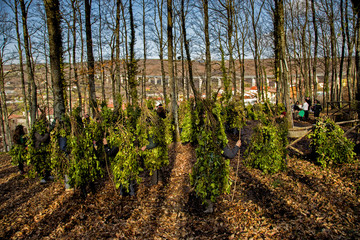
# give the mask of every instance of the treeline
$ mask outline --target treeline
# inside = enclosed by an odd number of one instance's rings
[[[172,114],[177,140],[179,136],[177,100],[180,93],[188,98],[194,96],[198,99],[203,92],[209,100],[218,89],[211,85],[211,59],[219,59],[222,76],[222,86],[227,96],[238,95],[244,100],[244,78],[245,74],[244,59],[250,57],[254,59],[258,100],[265,101],[267,97],[265,93],[268,75],[274,75],[277,83],[276,101],[290,109],[290,94],[295,88],[299,100],[306,96],[316,99],[319,88],[316,75],[320,67],[324,73],[324,101],[359,100],[357,75],[360,70],[359,56],[360,42],[359,4],[355,1],[342,0],[338,1],[315,0],[303,1],[270,0],[266,1],[208,0],[195,1],[191,0],[116,0],[112,1],[68,0],[61,1],[37,0],[1,0],[1,13],[3,17],[0,24],[1,38],[0,72],[1,82],[1,124],[5,150],[12,144],[8,120],[11,111],[7,110],[5,89],[4,84],[16,73],[20,73],[23,105],[19,106],[26,113],[27,126],[30,130],[36,119],[39,105],[54,110],[54,115],[59,118],[66,112],[71,112],[74,106],[80,107],[82,113],[90,112],[94,115],[98,108],[99,99],[105,102],[112,100],[117,108],[121,99],[134,105],[140,104],[146,97],[147,76],[146,59],[150,56],[159,58],[163,81],[167,75],[170,80],[169,88],[164,84],[162,89],[163,101]],[[206,71],[204,89],[197,89],[193,81],[192,59],[204,59]],[[262,58],[274,58],[274,67],[272,72],[265,71]],[[106,73],[110,74],[111,94],[106,93]],[[15,63],[10,71],[4,72],[4,66]],[[46,73],[39,75],[39,62]],[[288,124],[291,125],[291,114],[287,114]],[[137,80],[135,75],[143,74],[143,79]],[[102,87],[96,92],[95,81]],[[138,64],[138,59],[143,59],[142,64]],[[168,62],[166,70],[164,61]]]

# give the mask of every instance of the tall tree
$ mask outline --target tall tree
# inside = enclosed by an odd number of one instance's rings
[[[72,12],[72,41],[73,39],[72,48],[73,67],[74,71],[74,81],[77,89],[78,97],[78,101],[81,112],[82,110],[82,97],[80,84],[78,74],[78,69],[76,59],[76,55],[77,37],[76,32],[77,14],[76,7],[78,4],[77,5],[77,0],[71,0]]]
[[[315,100],[317,96],[317,85],[318,87],[317,79],[317,69],[318,51],[318,28],[316,20],[315,1],[313,0],[311,0],[312,17],[314,36],[315,40],[314,41],[314,56],[312,72],[313,82],[314,91],[313,98]]]
[[[357,111],[359,115],[360,113],[360,103],[359,105],[360,99],[360,2],[355,0],[352,0],[353,3],[354,15],[357,15],[357,20],[355,32],[357,33],[356,40],[356,51],[355,58],[356,72],[357,84],[356,95],[356,99],[358,102]]]
[[[259,22],[261,15],[265,2],[264,0],[261,4],[260,7],[256,6],[255,1],[256,0],[251,0],[249,1],[250,5],[250,15],[251,23],[253,34],[253,44],[254,44],[253,48],[254,60],[255,70],[256,80],[256,84],[258,91],[258,96],[257,96],[259,101],[263,99],[262,92],[262,82],[260,78],[260,74],[261,70],[260,65],[260,52],[258,30],[259,26]]]
[[[102,10],[101,0],[99,0],[98,6],[99,22],[99,46],[98,51],[99,49],[100,63],[100,69],[101,83],[102,101],[106,102],[105,83],[105,69],[103,55],[103,48],[102,39],[103,37],[102,32],[103,28],[102,19],[102,13],[101,8]]]
[[[30,95],[31,95],[29,103],[30,103],[30,110],[31,126],[35,122],[37,113],[37,87],[35,81],[35,77],[32,59],[30,45],[30,38],[28,30],[27,21],[28,8],[29,6],[30,5],[26,6],[24,0],[19,0],[22,14],[23,36],[24,44],[24,48],[26,56],[27,72],[28,78],[28,82],[29,80],[31,88],[30,91]]]
[[[290,90],[288,80],[288,69],[286,59],[286,42],[285,38],[284,17],[284,5],[283,0],[275,0],[274,24],[274,30],[275,38],[274,36],[275,44],[275,61],[281,68],[276,70],[282,84],[283,90],[283,102],[286,108],[290,110],[291,109],[290,98]],[[291,111],[287,111],[290,112],[286,116],[287,122],[289,128],[293,127],[293,124]]]
[[[165,43],[164,39],[163,16],[163,12],[164,0],[155,0],[154,3],[155,4],[154,9],[154,15],[155,15],[153,19],[154,21],[155,32],[158,39],[155,41],[158,41],[159,51],[160,66],[161,72],[161,80],[163,88],[163,95],[165,104],[167,107],[168,102],[167,95],[167,83],[165,77],[164,55]]]
[[[189,82],[194,94],[195,100],[198,100],[200,97],[200,95],[197,90],[194,83],[193,77],[193,73],[191,57],[190,52],[189,43],[187,39],[187,35],[185,17],[185,7],[184,0],[181,0],[181,13],[182,31],[184,44],[187,60],[189,75]]]
[[[12,144],[9,123],[7,105],[6,100],[7,102],[5,90],[5,86],[4,81],[5,83],[4,66],[3,68],[4,62],[3,56],[4,54],[4,50],[8,42],[9,37],[5,35],[4,34],[4,30],[8,31],[8,29],[6,30],[6,24],[1,24],[0,27],[0,32],[3,37],[4,35],[4,40],[0,42],[0,99],[1,103],[0,107],[1,115],[1,123],[3,131],[3,143],[5,151],[6,151],[10,150],[7,148],[12,146]]]
[[[177,98],[176,91],[176,85],[174,77],[173,51],[173,4],[172,0],[167,0],[167,25],[168,47],[168,66],[169,72],[170,84],[171,92],[170,90],[171,102],[171,110],[173,121],[175,125],[175,139],[177,143],[180,139],[179,129],[178,112]]]
[[[130,0],[129,4],[130,22],[130,32],[131,30],[130,37],[130,60],[127,65],[128,69],[128,80],[131,99],[132,105],[137,104],[137,81],[136,77],[137,67],[137,62],[135,58],[135,41],[136,43],[135,34],[135,26],[134,22],[133,11],[132,0]]]
[[[143,29],[142,33],[143,37],[143,49],[144,53],[143,58],[143,66],[142,83],[141,87],[142,91],[142,102],[144,98],[145,100],[146,98],[146,71],[147,53],[147,47],[146,28],[146,6],[147,2],[146,0],[142,0],[143,13],[142,24]]]
[[[29,122],[28,103],[28,98],[26,92],[25,79],[24,75],[23,62],[23,55],[21,41],[20,33],[19,28],[18,9],[19,0],[14,0],[14,6],[15,22],[17,39],[17,43],[19,58],[20,71],[21,85],[23,97],[24,107],[25,114],[26,120],[26,127],[28,130],[30,126]]]
[[[64,78],[63,67],[62,44],[60,16],[60,6],[58,0],[44,0],[45,9],[46,11],[48,30],[49,37],[50,55],[51,77],[52,75],[54,86],[53,84],[54,94],[54,116],[60,119],[65,112],[64,89]]]
[[[90,107],[92,111],[93,116],[95,116],[97,109],[96,93],[95,88],[95,81],[94,77],[95,73],[95,68],[94,70],[95,65],[93,51],[93,45],[91,27],[91,0],[85,0],[85,15],[86,37],[87,53],[88,75],[88,81],[89,93]]]
[[[116,11],[114,35],[115,37],[115,70],[114,72],[115,76],[112,80],[112,86],[113,100],[115,108],[117,108],[119,103],[118,99],[120,92],[120,13],[121,7],[120,9],[121,4],[121,0],[117,0],[116,3]],[[116,91],[117,87],[119,87],[119,91]],[[114,54],[112,52],[112,58]]]
[[[211,82],[212,84],[211,77],[211,54],[210,45],[209,26],[209,7],[208,0],[202,0],[203,5],[204,19],[204,25],[205,45],[205,54],[206,60],[205,60],[206,88],[206,98],[209,99],[211,98]]]

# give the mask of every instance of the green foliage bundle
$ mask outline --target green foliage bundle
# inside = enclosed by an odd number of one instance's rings
[[[258,120],[259,118],[258,114],[260,114],[254,109],[253,105],[250,104],[245,107],[246,113],[246,115],[247,119],[252,120]]]
[[[353,151],[355,144],[348,139],[343,135],[344,131],[330,119],[326,119],[324,120],[320,120],[317,122],[314,130],[309,136],[311,140],[311,145],[315,154],[317,162],[323,167],[338,165],[345,163],[349,163],[353,162],[355,158],[355,154]]]
[[[9,153],[12,158],[11,160],[12,164],[16,165],[20,163],[24,163],[25,161],[26,153],[26,149],[25,145],[18,144],[14,144],[10,150]]]
[[[247,105],[245,109],[246,114],[246,118],[250,120],[259,120],[264,123],[268,121],[268,117],[273,115],[272,112],[270,104],[267,102],[263,103],[259,103],[252,105]]]
[[[60,149],[59,140],[60,136],[64,138],[69,139],[70,135],[70,120],[67,116],[62,123],[57,123],[50,135],[51,139],[50,144],[51,147],[50,152],[51,167],[52,171],[58,179],[63,179],[63,178],[66,173],[67,176],[69,169],[69,161],[68,157],[66,153]]]
[[[35,148],[35,134],[36,132],[42,135],[48,131],[48,123],[46,118],[42,117],[35,122],[30,132],[28,142],[28,149],[26,157],[27,163],[31,168],[29,172],[29,176],[33,177],[37,174],[41,177],[45,177],[45,171],[50,169],[50,160],[48,159],[50,152],[50,145],[47,143],[40,143],[39,148]]]
[[[128,130],[134,133],[136,132],[138,119],[141,115],[141,111],[140,107],[136,105],[136,106],[129,104],[128,103],[126,110],[127,122],[126,120]]]
[[[235,129],[233,128],[241,129],[245,124],[245,111],[242,105],[242,104],[239,103],[241,102],[231,101],[224,107],[224,116],[223,118],[226,123],[230,129]]]
[[[138,151],[135,145],[135,136],[129,131],[121,124],[117,124],[114,128],[110,129],[109,134],[109,145],[112,147],[119,147],[119,151],[115,157],[111,159],[111,167],[116,188],[118,188],[122,185],[124,187],[129,191],[130,180],[135,180],[139,183],[141,180],[139,173],[144,170],[140,166],[138,160]]]
[[[197,142],[197,136],[199,135],[200,131],[200,124],[201,122],[200,115],[203,110],[201,109],[203,108],[201,102],[195,105],[195,104],[194,100],[191,100],[187,102],[187,107],[183,110],[186,112],[181,114],[185,115],[185,116],[181,124],[182,131],[180,136],[183,143],[188,142],[193,143],[193,144]]]
[[[140,145],[143,146],[148,145],[152,141],[157,145],[155,148],[147,150],[141,153],[144,160],[145,167],[150,170],[150,175],[152,175],[153,171],[158,169],[169,164],[168,154],[168,150],[167,145],[171,143],[172,139],[171,135],[171,124],[168,118],[164,119],[160,118],[155,112],[150,112],[149,110],[145,110],[142,115],[138,120],[137,129],[137,134]]]
[[[94,181],[98,178],[102,176],[102,170],[100,164],[100,160],[96,155],[95,149],[93,144],[94,142],[94,134],[98,129],[95,122],[91,122],[83,128],[83,126],[76,121],[76,117],[72,116],[71,121],[71,125],[72,133],[68,141],[68,145],[71,150],[70,156],[69,177],[70,179],[69,184],[76,187],[83,186],[89,183]],[[102,143],[102,137],[101,140]]]
[[[251,144],[245,153],[246,159],[245,161],[247,165],[261,170],[266,173],[275,173],[282,170],[286,167],[285,161],[286,157],[286,151],[284,141],[286,141],[279,132],[279,127],[275,125],[271,124],[265,125],[260,123],[255,129],[251,140]]]
[[[190,175],[191,184],[194,188],[197,195],[202,199],[205,204],[207,199],[215,202],[217,197],[221,194],[230,190],[229,173],[229,160],[224,158],[222,155],[222,147],[227,145],[227,139],[221,117],[220,112],[221,107],[218,105],[212,109],[212,112],[207,112],[203,113],[204,119],[204,125],[201,126],[201,130],[198,136],[198,146],[196,149],[196,155],[197,161],[194,166]],[[216,116],[216,120],[214,116]]]

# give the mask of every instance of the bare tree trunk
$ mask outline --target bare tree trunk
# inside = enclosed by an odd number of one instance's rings
[[[54,116],[59,119],[65,114],[64,88],[64,75],[63,71],[62,42],[60,20],[60,8],[58,0],[44,0],[44,3],[47,17],[48,31],[49,37],[50,55],[51,75],[53,79],[54,83],[53,87],[55,96],[53,108],[54,108]]]
[[[80,72],[81,76],[81,81],[80,88],[80,90],[82,86],[81,85],[84,84],[84,88],[83,93],[84,95],[83,99],[84,99],[83,103],[84,107],[81,106],[82,109],[85,114],[85,112],[86,110],[89,114],[90,112],[90,108],[89,99],[87,99],[86,94],[89,90],[87,89],[89,89],[88,85],[84,79],[85,72],[87,72],[84,69],[84,42],[83,29],[82,14],[80,10],[79,2],[78,0],[74,0],[76,5],[76,8],[74,8],[78,11],[79,17],[77,18],[79,22],[80,41],[81,47],[81,54],[80,56],[81,68]],[[75,32],[75,27],[74,30]]]
[[[76,31],[76,10],[77,0],[71,0],[72,9],[73,15],[73,24],[72,28],[73,44],[72,50],[73,54],[72,55],[73,59],[74,77],[74,81],[77,89],[80,111],[82,111],[82,101],[81,86],[79,82],[77,67],[76,58],[76,42],[77,44],[76,38],[77,40]]]
[[[130,61],[128,64],[128,80],[131,99],[132,104],[136,106],[138,98],[137,93],[137,78],[136,80],[137,63],[135,57],[135,40],[136,42],[135,35],[135,28],[133,15],[133,11],[132,0],[129,1],[130,22],[131,33],[130,36]]]
[[[143,47],[144,51],[143,68],[142,87],[142,97],[141,104],[144,98],[145,101],[146,99],[146,67],[147,55],[147,51],[146,32],[146,20],[145,22],[146,16],[146,1],[144,0],[142,1],[143,7],[143,17],[142,21],[143,27]]]
[[[111,52],[110,69],[111,82],[112,90],[112,97],[115,110],[116,109],[118,109],[119,105],[118,100],[116,96],[116,79],[115,75],[117,63],[116,64],[116,59],[114,58],[115,50],[116,52],[115,45],[115,34],[113,34],[113,38],[112,36],[109,46],[110,45]],[[114,64],[115,62],[115,66],[114,68]]]
[[[288,80],[288,69],[286,59],[286,40],[285,36],[284,17],[284,5],[283,0],[275,0],[276,4],[276,12],[278,17],[279,18],[274,20],[279,22],[278,23],[280,38],[280,55],[282,67],[282,79],[284,90],[284,96],[285,102],[284,104],[287,110],[288,110],[288,114],[286,114],[287,123],[289,128],[293,128],[293,121],[291,112],[290,93],[290,88]]]
[[[316,21],[316,14],[314,0],[311,0],[312,15],[314,32],[315,41],[314,44],[314,56],[312,72],[313,82],[314,91],[313,98],[315,100],[317,96],[317,84],[318,86],[317,79],[317,63],[318,55],[317,57],[318,49],[318,29]]]
[[[123,40],[124,38],[125,57],[125,61],[123,61],[124,69],[126,69],[128,68],[129,60],[128,39],[128,34],[126,21],[125,14],[125,8],[122,1],[120,0],[120,5],[122,13],[122,17],[124,30],[124,34],[122,34]],[[125,87],[124,85],[126,97],[130,103],[130,94],[128,94],[129,90],[128,88],[129,82],[130,81],[125,81]],[[124,71],[125,74],[124,79],[128,78],[130,76],[126,76],[128,75],[128,71]],[[119,85],[119,93],[118,93],[120,96],[120,82]],[[120,68],[118,73],[120,74]]]
[[[92,111],[92,115],[95,116],[97,109],[96,93],[95,88],[95,81],[94,76],[95,72],[94,65],[93,46],[91,28],[91,5],[90,0],[85,0],[85,16],[86,34],[87,54],[88,70],[88,74],[89,94],[90,106]]]
[[[67,98],[63,99],[65,100],[65,107],[66,111],[72,112],[72,73],[71,54],[70,40],[71,34],[71,28],[70,24],[68,24],[67,41],[67,47],[69,58],[69,62],[68,85],[68,100]],[[63,83],[66,84],[66,82]],[[64,91],[66,92],[65,89]]]
[[[357,83],[356,96],[356,100],[358,101],[357,110],[359,116],[360,114],[360,103],[359,105],[360,97],[360,2],[355,0],[352,0],[353,4],[353,7],[354,11],[357,16],[357,18],[356,29],[354,30],[357,34],[356,39],[356,52],[355,56],[356,74]]]
[[[257,7],[255,6],[255,2],[256,1],[252,0],[250,1],[251,5],[251,16],[252,26],[254,34],[254,40],[253,38],[254,44],[254,63],[255,67],[256,83],[258,93],[257,97],[260,102],[263,98],[261,94],[262,90],[262,86],[260,76],[260,72],[261,70],[259,64],[260,66],[260,58],[258,42],[258,35],[257,33],[258,23],[261,11],[265,3],[265,1],[263,1],[259,9],[259,12],[257,18],[255,15],[255,10]]]
[[[208,4],[208,0],[202,0],[203,5],[204,17],[204,24],[205,44],[205,54],[206,58],[205,62],[206,80],[206,97],[207,99],[211,99],[211,87],[212,83],[211,78],[211,55],[210,46],[209,27],[209,21]]]
[[[4,147],[5,151],[8,151],[8,147],[10,148],[12,145],[10,130],[9,123],[7,107],[6,100],[5,88],[4,83],[4,79],[3,58],[2,59],[3,54],[5,45],[4,43],[4,46],[1,46],[0,53],[0,93],[2,118],[3,120],[3,131],[4,129],[3,139]]]
[[[24,0],[20,0],[20,3],[22,15],[23,28],[24,46],[26,55],[27,69],[29,84],[31,84],[31,88],[30,95],[31,95],[29,103],[30,103],[30,110],[31,126],[33,125],[36,119],[37,111],[37,87],[35,82],[35,78],[32,64],[32,60],[30,46],[30,39],[28,31],[27,22],[27,8],[25,4]]]
[[[105,104],[106,100],[105,85],[105,70],[103,57],[102,42],[102,37],[103,39],[102,32],[102,27],[103,29],[102,22],[101,4],[101,0],[99,0],[98,10],[99,16],[99,46],[100,64],[100,68],[101,84],[102,100]]]
[[[18,0],[14,0],[15,11],[16,29],[17,38],[18,48],[19,57],[20,73],[21,83],[23,98],[25,115],[26,119],[26,128],[29,130],[30,125],[29,122],[28,105],[27,100],[27,96],[26,91],[24,74],[23,63],[22,49],[21,42],[20,34],[19,29],[18,10]]]
[[[228,43],[229,59],[229,76],[230,74],[232,79],[231,79],[234,91],[234,96],[238,95],[237,94],[236,74],[235,67],[235,63],[233,53],[233,42],[232,42],[234,27],[234,13],[233,0],[227,0],[226,4],[227,18],[227,39]]]
[[[178,142],[180,139],[179,127],[178,114],[178,108],[176,96],[176,85],[174,77],[173,53],[173,23],[172,0],[167,0],[167,14],[168,12],[167,20],[168,48],[168,57],[170,84],[171,90],[170,94],[171,98],[171,109],[173,121],[175,125],[175,142]]]
[[[188,68],[189,74],[189,82],[191,87],[193,91],[194,96],[196,101],[201,98],[195,86],[193,78],[192,65],[191,56],[190,54],[189,43],[187,39],[186,24],[185,19],[184,0],[181,0],[181,11],[182,25],[182,29],[184,45],[187,57]]]
[[[352,83],[353,85],[354,80],[351,69],[352,69],[353,63],[352,57],[353,53],[353,49],[355,40],[356,32],[353,33],[353,36],[350,36],[349,24],[348,7],[348,1],[346,1],[345,14],[345,28],[347,39],[348,52],[347,65],[347,75],[348,95],[348,100],[351,102],[353,99],[353,93],[355,89],[352,88]],[[353,24],[355,27],[355,18],[353,18]]]
[[[343,68],[344,64],[345,52],[346,36],[345,31],[344,14],[343,5],[343,0],[341,0],[340,3],[341,21],[341,33],[342,37],[341,56],[340,62],[339,77],[339,86],[338,101],[342,101],[343,100],[342,91],[343,91],[342,88]]]
[[[169,105],[168,104],[167,93],[167,85],[165,77],[164,57],[164,49],[163,24],[163,0],[156,0],[155,5],[156,3],[156,8],[159,15],[159,22],[160,26],[159,31],[159,55],[160,61],[161,67],[160,65],[161,71],[161,75],[163,87],[163,93],[165,106]]]
[[[305,97],[310,97],[311,95],[311,86],[310,81],[308,77],[308,68],[309,70],[308,61],[307,46],[306,31],[308,23],[308,1],[306,1],[305,8],[305,14],[304,12],[305,20],[303,27],[302,25],[301,37],[302,55],[302,60],[303,66],[302,71],[304,79],[305,87]]]
[[[116,3],[116,19],[115,34],[114,32],[115,38],[115,77],[113,80],[113,99],[115,108],[117,108],[119,103],[118,99],[120,92],[120,10],[121,0],[117,0]],[[119,90],[117,92],[117,88],[118,86]]]

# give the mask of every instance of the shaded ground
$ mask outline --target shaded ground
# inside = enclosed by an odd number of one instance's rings
[[[195,161],[194,149],[189,145],[180,145],[170,147],[170,164],[164,172],[162,182],[156,186],[149,186],[148,176],[138,187],[136,197],[121,197],[115,192],[111,181],[106,179],[96,184],[96,194],[90,194],[86,200],[81,200],[78,192],[65,192],[61,183],[53,182],[41,186],[38,179],[29,179],[18,174],[16,167],[11,165],[9,155],[0,155],[0,239],[178,239],[359,239],[360,207],[359,193],[360,189],[360,169],[358,163],[344,166],[340,169],[332,169],[324,170],[309,161],[296,158],[289,158],[287,171],[270,176],[253,169],[246,168],[238,156],[231,161],[232,170],[230,176],[233,183],[230,193],[219,198],[213,214],[202,214],[203,209],[191,190],[189,182],[189,173]],[[246,139],[251,130],[250,125],[244,134]],[[239,170],[236,176],[236,171],[238,162]]]

